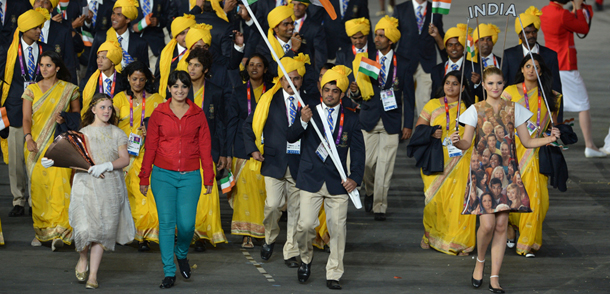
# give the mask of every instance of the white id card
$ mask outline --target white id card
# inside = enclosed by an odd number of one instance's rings
[[[128,142],[128,152],[129,154],[137,157],[139,154],[140,149],[143,144],[141,136],[133,133],[130,133],[130,134]]]
[[[298,142],[292,143],[287,143],[287,149],[286,153],[289,154],[300,154],[301,140],[296,141]]]
[[[393,89],[389,89],[387,90],[381,90],[380,93],[381,99],[384,107],[384,111],[388,111],[392,110],[397,109],[397,104]]]
[[[445,146],[451,145],[452,144],[450,138],[448,137],[446,137],[443,141],[442,145]]]
[[[527,128],[529,132],[530,136],[537,130],[537,126],[535,124],[528,120],[526,124],[527,126]]]
[[[460,149],[454,146],[452,142],[450,140],[448,145],[446,145],[448,152],[450,158],[461,156],[463,155],[463,151]]]
[[[26,88],[30,85],[36,83],[32,81],[24,81],[24,92]]]
[[[321,142],[316,151],[316,153],[318,156],[322,161],[324,163],[328,156],[328,152],[327,151],[324,147],[322,143]]]

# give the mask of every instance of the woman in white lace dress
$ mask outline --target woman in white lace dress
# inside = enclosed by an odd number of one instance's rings
[[[122,169],[129,164],[129,156],[127,150],[128,139],[124,132],[116,126],[117,119],[111,98],[104,94],[96,94],[83,118],[81,132],[85,135],[88,142],[89,152],[96,165],[92,166],[88,172],[77,172],[74,177],[71,195],[71,203],[69,209],[69,222],[72,227],[76,249],[80,255],[75,271],[76,276],[79,281],[85,281],[88,271],[91,270],[85,287],[93,289],[98,287],[97,274],[104,250],[114,251],[115,243],[124,244],[134,240],[135,229],[127,196],[126,186]],[[45,158],[41,161],[44,167],[52,165],[53,161]],[[90,260],[88,265],[88,254],[90,250]]]

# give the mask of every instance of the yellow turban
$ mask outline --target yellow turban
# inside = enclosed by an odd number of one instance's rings
[[[213,27],[210,25],[203,23],[197,24],[192,27],[187,34],[185,38],[186,48],[189,49],[196,43],[201,40],[209,46],[211,46],[212,37],[210,32]]]
[[[498,36],[500,32],[500,30],[496,25],[492,24],[480,24],[472,33],[473,42],[477,42],[480,36],[480,38],[491,36],[493,44],[495,45],[498,39]]]
[[[285,53],[284,50],[275,36],[273,29],[278,26],[281,22],[290,17],[294,22],[295,18],[293,10],[287,6],[278,6],[271,11],[268,15],[268,22],[269,26],[268,35],[268,39],[273,49],[280,59],[284,56]]]
[[[462,23],[458,23],[456,27],[453,27],[447,30],[444,37],[444,44],[446,45],[447,41],[451,38],[457,37],[459,42],[462,46],[466,47],[466,41],[467,33],[466,31],[467,25]],[[472,33],[472,28],[468,28],[468,34]]]
[[[35,10],[29,10],[19,16],[18,21],[18,30],[21,32],[25,32],[31,29],[39,27],[44,24],[46,20],[50,19],[50,16],[47,10],[43,8],[38,8]]]
[[[341,65],[338,65],[326,71],[322,78],[321,83],[322,87],[329,82],[336,81],[337,86],[341,91],[345,93],[348,88],[350,83],[348,77],[352,70],[345,66]]]
[[[119,43],[115,41],[107,40],[98,49],[97,53],[107,51],[106,59],[107,57],[115,66],[116,71],[120,72],[122,68],[121,66],[122,56],[122,50]],[[87,82],[83,90],[82,94],[83,104],[81,110],[81,116],[85,114],[88,108],[94,94],[95,94],[98,84],[98,80],[101,73],[98,68],[91,76]],[[116,96],[117,92],[114,93]]]
[[[293,4],[295,4],[292,2],[298,2],[306,6],[307,8],[310,4],[310,3],[306,1],[308,0],[289,0],[288,3]]]
[[[50,0],[51,6],[54,8],[58,6],[59,0]],[[33,7],[36,0],[30,0],[30,3]]]
[[[353,19],[346,22],[345,25],[346,31],[348,36],[350,37],[358,33],[358,32],[362,32],[363,35],[369,35],[371,27],[370,25],[370,21],[366,18],[362,17],[362,18]]]
[[[118,8],[122,8],[122,14],[127,18],[131,20],[135,20],[138,16],[138,9],[139,5],[137,0],[117,0],[113,8],[114,9]]]
[[[97,53],[104,51],[107,51],[107,55],[106,57],[115,65],[116,65],[120,66],[123,57],[122,52],[122,50],[119,43],[112,41],[106,41],[101,45],[97,51]]]
[[[172,22],[171,27],[171,31],[173,39],[183,31],[191,27],[196,24],[195,17],[194,15],[186,14],[183,15],[185,16],[175,18]]]
[[[229,22],[229,21],[225,12],[222,7],[221,7],[219,2],[223,0],[211,0],[210,2],[213,10],[215,11],[217,16],[227,22]],[[205,0],[207,1],[209,0]]]
[[[298,56],[292,57],[294,58],[289,57],[285,57],[281,59],[281,63],[286,71],[286,74],[296,70],[300,76],[304,76],[306,71],[305,64],[311,64],[310,61],[309,55],[301,53],[299,53]],[[278,64],[278,79],[284,76]]]
[[[383,29],[387,38],[394,43],[397,43],[401,36],[401,34],[398,28],[398,21],[396,18],[390,17],[386,15],[379,21],[375,27],[375,31],[382,29]]]
[[[521,21],[523,25],[523,28],[527,27],[533,24],[534,25],[536,29],[540,29],[541,22],[540,17],[543,13],[535,7],[534,6],[530,6],[524,13],[520,14]],[[515,18],[515,30],[517,34],[520,34],[522,30],[521,25],[519,22],[519,18]]]

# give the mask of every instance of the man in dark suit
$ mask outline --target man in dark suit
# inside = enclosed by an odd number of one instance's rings
[[[297,224],[299,216],[299,191],[296,187],[301,150],[301,142],[289,143],[287,139],[288,128],[294,123],[298,123],[297,111],[302,106],[294,96],[295,94],[288,83],[287,78],[291,79],[298,92],[303,82],[303,77],[306,71],[305,62],[309,58],[301,54],[295,58],[285,57],[280,60],[288,73],[288,77],[280,73],[280,81],[260,98],[255,112],[246,119],[243,128],[244,141],[246,153],[251,155],[254,159],[262,163],[260,173],[264,176],[267,196],[264,211],[265,242],[261,249],[261,258],[266,261],[271,257],[276,239],[280,230],[278,223],[279,219],[282,214],[280,210],[284,204],[287,204],[287,235],[283,250],[283,256],[287,267],[295,268],[299,266],[296,257],[300,254],[295,237]],[[265,118],[265,107],[268,107],[268,113]]]
[[[435,91],[432,87],[431,73],[432,69],[437,63],[436,47],[440,50],[444,47],[438,45],[434,37],[429,32],[430,27],[436,28],[436,33],[441,41],[444,36],[442,14],[436,14],[431,25],[432,15],[432,1],[420,0],[410,0],[396,6],[394,16],[398,19],[401,36],[398,46],[397,54],[400,67],[401,78],[400,82],[403,86],[404,96],[404,100],[414,100],[416,107],[416,117],[417,117],[429,99],[431,91]]]
[[[358,115],[353,112],[346,110],[340,102],[349,86],[349,80],[347,75],[352,71],[348,68],[340,65],[326,71],[322,79],[322,90],[323,102],[314,107],[305,106],[301,111],[301,122],[293,124],[290,128],[288,134],[288,142],[295,142],[300,139],[303,141],[301,159],[297,181],[297,188],[301,189],[300,196],[300,214],[296,236],[302,262],[298,272],[298,281],[304,284],[310,276],[313,257],[313,241],[317,235],[315,229],[319,224],[318,215],[323,202],[325,207],[330,235],[330,254],[326,268],[327,287],[331,289],[341,289],[339,281],[344,271],[343,266],[343,258],[346,240],[346,222],[349,199],[347,194],[353,191],[361,182],[364,172],[365,150],[362,132]],[[332,135],[326,137],[330,144],[334,144],[346,175],[348,150],[350,155],[350,173],[345,181],[342,181],[340,175],[331,158],[328,158],[328,151],[322,147],[320,139],[315,131],[308,125],[311,118],[318,127],[329,131]]]
[[[150,67],[154,66],[158,57],[165,45],[165,35],[162,28],[166,27],[171,22],[170,11],[170,3],[166,0],[139,0],[140,4],[138,11],[138,17],[134,20],[132,20],[131,25],[133,32],[138,33],[149,45],[150,52],[149,53]]]
[[[326,34],[320,23],[311,18],[307,11],[310,2],[302,2],[298,0],[294,0],[292,1],[295,18],[295,24],[294,32],[298,33],[303,38],[303,42],[306,43],[311,50],[311,58],[314,70],[319,72],[323,64],[326,63],[328,54],[326,44]]]
[[[131,61],[140,61],[149,65],[148,50],[148,45],[146,41],[137,34],[130,32],[129,25],[132,19],[136,19],[138,15],[138,10],[133,6],[121,6],[121,2],[117,2],[111,16],[112,24],[112,28],[106,33],[98,33],[95,37],[92,47],[92,52],[96,52],[100,45],[107,40],[112,40],[116,39],[123,49],[123,54],[122,67],[126,67]],[[86,78],[90,77],[92,73],[96,70],[96,62],[97,54],[92,53],[89,58],[88,68]]]
[[[86,0],[86,4],[88,7],[88,13],[81,31],[83,41],[85,45],[85,49],[79,58],[80,64],[88,67],[85,71],[84,78],[85,82],[89,77],[88,73],[88,69],[91,65],[89,61],[90,56],[96,54],[96,50],[92,50],[91,46],[94,41],[94,37],[98,34],[103,34],[105,39],[106,31],[111,28],[111,16],[113,12],[113,8],[116,1],[114,0]],[[96,66],[94,61],[93,67]]]
[[[371,27],[369,19],[363,18],[351,19],[345,23],[346,28],[346,32],[349,37],[352,44],[351,48],[344,50],[340,48],[337,53],[336,64],[339,65],[343,65],[349,68],[353,68],[353,62],[358,53],[364,54],[368,57],[369,51],[373,51],[374,42],[373,41],[370,32]],[[345,97],[353,101],[354,106],[358,106],[356,102],[362,99],[355,78],[358,68],[354,68],[356,72],[352,72],[348,77],[350,81],[350,86]]]
[[[287,0],[258,0],[250,6],[256,18],[259,22],[263,31],[263,32],[267,32],[269,28],[267,18],[270,12],[275,8],[279,6],[283,6],[287,4]],[[248,27],[250,27],[249,33],[246,37],[247,42],[244,54],[244,58],[248,58],[253,54],[257,52],[259,47],[260,43],[264,43],[262,37],[257,29],[256,29],[253,21],[247,21],[246,23]]]
[[[398,81],[397,58],[392,47],[399,41],[401,35],[398,29],[398,21],[394,18],[386,16],[378,22],[375,28],[375,44],[376,50],[369,50],[369,59],[377,60],[381,67],[378,79],[371,79],[372,89],[365,89],[363,84],[357,83],[363,96],[360,113],[360,119],[363,129],[363,133],[366,149],[366,160],[364,176],[365,198],[364,205],[367,212],[374,211],[376,220],[382,221],[386,219],[385,215],[387,208],[387,196],[393,172],[397,149],[400,138],[406,139],[413,127],[413,101],[402,101],[402,88]],[[367,93],[371,93],[372,97],[366,97]]]
[[[18,0],[0,0],[0,10],[1,8],[3,13],[0,22],[0,46],[8,47],[11,43],[13,38],[13,34],[17,28],[17,21],[20,15],[32,8],[32,7],[28,1]]]
[[[336,59],[336,53],[339,49],[346,50],[351,46],[350,40],[345,31],[345,22],[352,19],[364,17],[364,18],[369,19],[368,0],[330,0],[337,14],[337,18],[333,21],[327,13],[324,13],[324,17],[323,19],[325,32],[327,36],[334,36],[327,39],[327,43],[328,59]],[[343,10],[344,2],[347,2],[347,7]]]
[[[53,49],[49,46],[39,41],[41,27],[46,20],[42,14],[37,11],[30,9],[22,14],[18,19],[19,40],[12,40],[14,47],[9,52],[10,43],[2,46],[0,57],[0,80],[7,82],[2,84],[1,106],[5,107],[10,126],[1,132],[2,137],[8,139],[8,150],[9,160],[9,177],[11,189],[13,196],[13,208],[9,214],[11,217],[24,215],[26,200],[27,178],[25,166],[24,151],[25,139],[31,134],[24,135],[22,125],[23,121],[22,102],[22,97],[25,87],[42,79],[38,66],[42,52]]]

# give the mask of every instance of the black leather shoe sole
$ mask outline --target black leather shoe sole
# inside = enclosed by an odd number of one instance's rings
[[[310,277],[311,271],[311,262],[310,264],[302,263],[299,268],[297,272],[298,280],[300,283],[304,283],[307,282],[308,278]]]
[[[261,258],[264,260],[269,260],[273,252],[274,244],[267,244],[265,242],[261,248]]]
[[[287,267],[288,266],[290,268],[298,268],[300,265],[296,259],[297,258],[293,257],[287,260],[284,260]]]
[[[13,208],[9,213],[9,217],[13,217],[22,216],[25,214],[25,210],[23,206],[22,206],[17,205],[13,207]]]
[[[327,280],[327,282],[326,284],[329,289],[336,290],[341,290],[342,288],[339,282],[340,281],[332,280]]]
[[[191,269],[189,264],[188,259],[184,258],[186,259],[177,259],[181,275],[186,279],[189,279],[191,276]]]
[[[176,278],[177,277],[165,277],[159,287],[163,289],[164,288],[170,288],[174,285]]]
[[[372,210],[374,199],[374,195],[370,195],[372,196],[365,196],[364,200],[364,204],[365,210],[366,212],[370,212]]]

